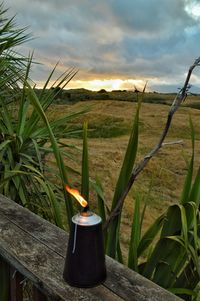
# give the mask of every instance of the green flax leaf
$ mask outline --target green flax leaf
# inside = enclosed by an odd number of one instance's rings
[[[85,199],[85,200],[89,201],[89,169],[88,156],[88,152],[87,135],[87,123],[84,123],[83,128],[83,144],[82,161],[82,177],[81,190],[81,194]]]
[[[119,199],[123,193],[129,180],[135,161],[137,152],[138,144],[138,137],[139,119],[140,103],[139,103],[137,108],[131,133],[126,151],[124,159],[122,166],[116,186],[114,196],[112,203],[112,206],[111,211],[114,210],[115,206],[116,206]],[[112,257],[115,258],[116,256],[117,246],[119,238],[119,231],[121,216],[121,212],[119,215],[114,218],[108,230],[108,231],[107,254]]]
[[[131,237],[129,245],[128,263],[128,267],[138,272],[138,248],[140,241],[141,229],[141,225],[140,220],[141,222],[140,211],[140,199],[139,195],[136,195],[134,212],[133,217],[132,228],[131,233]]]

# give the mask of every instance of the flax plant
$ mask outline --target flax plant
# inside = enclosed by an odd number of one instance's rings
[[[135,197],[135,208],[133,216],[132,228],[129,246],[128,263],[129,267],[155,282],[161,286],[179,295],[186,300],[191,300],[195,289],[200,280],[200,266],[199,262],[200,246],[200,220],[199,216],[200,188],[200,168],[198,171],[194,180],[194,154],[195,134],[192,122],[190,119],[192,147],[192,154],[182,194],[178,205],[174,205],[169,207],[166,213],[162,214],[149,228],[142,236],[142,228],[146,205],[145,205],[141,213],[140,206],[141,208],[140,194]],[[122,166],[116,186],[111,209],[112,210],[108,211],[102,197],[102,192],[101,185],[97,184],[93,185],[101,202],[99,203],[99,212],[105,221],[104,226],[106,249],[107,254],[123,263],[123,258],[120,246],[120,236],[121,216],[125,199],[136,178],[143,170],[151,158],[157,154],[164,144],[164,140],[168,132],[174,114],[187,96],[189,81],[191,75],[194,68],[200,65],[200,58],[190,67],[183,87],[177,95],[169,111],[165,127],[160,137],[158,144],[136,165],[135,160],[137,152],[138,138],[139,112],[140,104],[138,106],[133,124],[132,130]],[[147,253],[148,257],[144,260]],[[105,212],[108,213],[105,218]]]
[[[170,206],[165,213],[160,216],[150,227],[142,237],[141,234],[141,216],[139,210],[135,209],[135,214],[137,211],[137,220],[134,215],[133,224],[134,233],[138,229],[138,235],[131,237],[129,253],[129,267],[139,271],[143,275],[165,288],[179,295],[186,300],[191,300],[190,296],[194,294],[194,290],[200,280],[200,270],[199,257],[200,249],[199,238],[200,221],[199,217],[200,187],[200,168],[193,181],[194,173],[194,131],[192,128],[192,154],[181,198],[179,204]],[[141,258],[151,245],[151,250],[148,258],[139,264],[137,259]],[[139,237],[138,243],[134,243],[137,237]]]
[[[135,202],[131,233],[128,250],[128,267],[148,278],[154,282],[176,294],[186,300],[192,300],[192,296],[195,297],[195,289],[200,281],[200,213],[199,209],[200,197],[200,167],[194,176],[194,166],[195,134],[191,118],[190,120],[192,147],[192,153],[182,193],[179,204],[169,206],[167,210],[152,223],[142,236],[143,223],[146,207],[146,204],[141,211],[141,197],[139,193],[135,196]],[[104,224],[105,247],[108,255],[116,254],[116,259],[122,262],[124,262],[120,247],[120,238],[121,214],[118,217],[118,224],[113,224],[115,231],[111,231],[112,227],[106,231],[108,217],[112,215],[112,211],[107,208],[101,183],[98,181],[92,183],[93,188],[95,189],[98,197],[98,208]],[[138,129],[136,125],[138,121],[139,107],[135,118],[131,137],[138,137]],[[131,143],[138,143],[130,137],[128,148],[129,149]],[[127,151],[125,157],[127,161],[123,161],[128,164]],[[118,179],[117,185],[121,184]],[[131,151],[128,156],[131,156]],[[137,134],[133,135],[136,131]]]

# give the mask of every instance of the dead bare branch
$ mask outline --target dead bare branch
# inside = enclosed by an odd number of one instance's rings
[[[183,140],[178,140],[174,141],[164,142],[162,144],[162,147],[165,146],[177,144],[182,144],[183,145],[184,144]]]
[[[156,146],[133,168],[130,178],[126,187],[123,193],[119,199],[115,207],[111,212],[103,227],[104,231],[108,228],[113,219],[120,214],[122,207],[126,197],[130,190],[135,180],[145,167],[152,157],[154,157],[162,147],[164,141],[166,137],[171,124],[172,119],[174,115],[174,114],[180,106],[185,100],[187,96],[187,93],[189,89],[189,81],[192,73],[195,67],[200,66],[200,56],[189,68],[185,82],[183,86],[177,94],[171,106],[169,111],[164,129]]]

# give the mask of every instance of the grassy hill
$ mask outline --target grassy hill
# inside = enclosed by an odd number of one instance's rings
[[[145,226],[149,225],[169,204],[176,203],[181,193],[182,188],[187,166],[187,161],[190,157],[191,147],[189,121],[189,114],[191,114],[196,132],[196,169],[200,163],[200,132],[199,123],[200,111],[195,109],[185,107],[181,107],[174,117],[166,142],[177,141],[182,141],[178,144],[165,146],[156,157],[149,164],[139,176],[126,200],[123,215],[123,231],[122,236],[125,250],[130,231],[131,213],[133,210],[135,192],[139,192],[143,200],[143,204],[147,201],[147,209],[145,217]],[[83,122],[87,120],[89,124],[89,150],[90,172],[91,178],[99,177],[102,183],[105,195],[108,205],[112,204],[111,203],[117,177],[119,173],[128,140],[132,122],[137,104],[134,102],[127,102],[126,101],[108,100],[90,100],[77,102],[72,105],[55,104],[49,113],[49,117],[53,119],[67,112],[76,111],[86,106],[90,106],[90,111],[75,122],[69,126],[73,128],[81,129]],[[137,161],[144,157],[154,146],[157,143],[165,123],[169,108],[169,106],[155,103],[143,103],[140,116],[140,128],[139,147]],[[81,152],[77,152],[76,158],[75,162],[68,160],[73,167],[79,169],[81,165]],[[64,142],[72,143],[81,148],[81,143],[80,135],[76,136]],[[92,208],[96,211],[96,197],[92,191],[90,203]],[[70,181],[77,187],[78,180],[78,176],[74,174],[70,174]],[[167,95],[166,101],[171,102],[173,99],[173,95]],[[187,99],[188,106],[190,99]]]
[[[103,89],[99,91],[91,91],[86,89],[80,88],[81,89],[76,89],[56,90],[55,88],[55,93],[57,93],[56,99],[56,103],[61,104],[72,104],[76,102],[82,101],[95,100],[113,100],[133,102],[137,102],[138,97],[141,93],[140,91],[120,90],[114,90],[110,92]],[[145,93],[144,102],[146,103],[150,103],[170,105],[176,94],[174,93],[164,93],[151,92]],[[187,102],[186,106],[188,105],[195,108],[200,109],[200,94],[192,94],[188,97],[190,102]]]

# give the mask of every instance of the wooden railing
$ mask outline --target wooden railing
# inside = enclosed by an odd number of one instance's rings
[[[93,288],[85,289],[71,287],[64,281],[62,276],[66,252],[68,237],[64,231],[1,195],[0,196],[0,292],[5,292],[5,296],[3,301],[27,301],[32,300],[36,301],[51,300],[70,300],[99,301],[103,300],[112,301],[120,301],[124,300],[135,301],[175,301],[182,300],[138,274],[122,265],[110,258],[106,256],[107,278],[103,284]],[[24,287],[29,283],[32,294],[31,299],[24,295]]]

